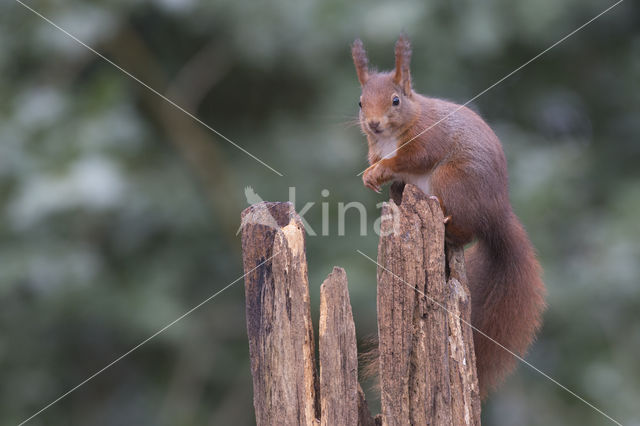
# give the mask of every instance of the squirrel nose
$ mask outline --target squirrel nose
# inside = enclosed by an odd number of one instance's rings
[[[372,121],[374,120],[370,121],[369,122],[368,124],[371,129],[375,131],[376,129],[377,131],[380,124],[380,121]]]

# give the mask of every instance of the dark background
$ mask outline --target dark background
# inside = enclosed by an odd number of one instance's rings
[[[237,227],[247,185],[266,200],[288,200],[289,186],[296,186],[297,207],[316,201],[304,218],[320,234],[322,201],[330,204],[330,235],[307,238],[313,312],[317,315],[319,285],[335,264],[346,267],[359,339],[375,332],[375,266],[354,251],[375,255],[378,240],[371,227],[385,198],[364,188],[356,174],[366,166],[366,141],[352,121],[356,117],[359,90],[348,46],[357,35],[364,40],[372,63],[384,69],[393,67],[393,42],[404,29],[414,42],[413,79],[416,91],[463,103],[613,3],[591,0],[495,1],[290,1],[37,1],[28,4],[286,175],[281,178],[171,106],[14,1],[0,4],[0,424],[17,424],[242,274]],[[513,206],[528,230],[543,264],[549,304],[544,327],[527,360],[624,424],[639,425],[640,377],[640,225],[640,10],[636,1],[628,0],[472,103],[501,137],[509,160]],[[242,281],[34,419],[33,425],[189,425],[254,423]],[[483,408],[485,425],[607,424],[604,417],[522,364]],[[359,200],[368,208],[368,237],[360,236],[357,211],[349,212],[346,236],[337,236],[337,204]]]

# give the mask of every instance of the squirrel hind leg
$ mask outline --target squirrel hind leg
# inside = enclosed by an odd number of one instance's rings
[[[474,238],[474,234],[469,228],[462,225],[458,224],[455,218],[451,215],[445,217],[445,241],[449,244],[456,247],[463,246],[471,242]]]
[[[445,237],[450,244],[457,246],[462,246],[468,244],[483,231],[486,222],[483,218],[490,208],[489,200],[483,197],[480,191],[466,173],[453,165],[442,165],[431,174],[431,186],[432,192],[439,201],[446,219]]]

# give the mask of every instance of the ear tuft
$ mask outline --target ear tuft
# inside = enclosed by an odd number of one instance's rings
[[[368,61],[364,47],[362,42],[360,39],[356,39],[352,46],[352,55],[354,62],[359,82],[363,87],[368,79],[369,70],[368,72]]]
[[[395,45],[395,70],[394,79],[395,83],[401,85],[405,95],[409,95],[411,91],[410,62],[412,53],[410,43],[408,39],[404,33],[401,33]]]

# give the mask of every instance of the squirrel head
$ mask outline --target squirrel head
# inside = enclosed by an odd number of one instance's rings
[[[359,117],[362,130],[374,139],[397,136],[405,130],[411,123],[415,114],[416,105],[411,87],[410,67],[411,49],[408,39],[401,34],[395,46],[395,70],[390,72],[378,72],[368,69],[368,60],[361,40],[355,40],[352,46],[352,54],[362,92],[359,103],[360,109]]]

